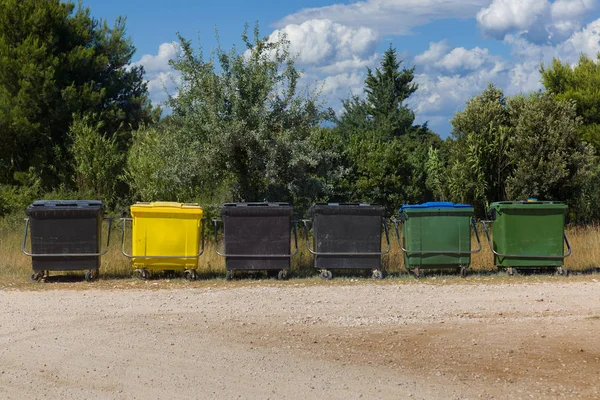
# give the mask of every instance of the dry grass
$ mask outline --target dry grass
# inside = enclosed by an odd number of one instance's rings
[[[28,278],[31,271],[31,260],[21,252],[22,227],[0,222],[0,287],[19,286],[28,283]],[[600,227],[596,226],[567,228],[567,233],[573,252],[572,256],[566,259],[566,268],[572,271],[595,270],[600,263]],[[120,280],[129,279],[133,273],[129,260],[122,255],[120,249],[120,230],[117,226],[113,232],[109,252],[102,258],[101,277],[105,279]],[[225,274],[224,260],[215,253],[213,241],[206,241],[205,252],[201,257],[198,271],[202,279],[218,278],[222,279]],[[300,278],[314,277],[317,273],[312,266],[312,257],[306,249],[303,233],[299,231],[299,254],[293,258],[292,266],[293,276]],[[392,247],[391,252],[383,257],[383,265],[389,273],[395,275],[406,274],[402,255],[396,240],[395,233],[392,229],[390,236]],[[480,272],[495,271],[492,255],[484,235],[480,233],[482,240],[482,251],[472,257],[471,270]],[[83,273],[71,273],[78,276]]]

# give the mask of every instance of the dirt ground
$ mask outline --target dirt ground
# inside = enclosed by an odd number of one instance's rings
[[[584,278],[553,278],[540,282],[444,283],[432,280],[409,284],[397,282],[377,284],[364,279],[354,283],[317,285],[292,281],[275,284],[228,285],[225,281],[213,286],[162,290],[103,289],[70,290],[63,285],[57,290],[0,290],[0,398],[5,399],[251,399],[384,399],[600,399],[600,278],[591,276]]]

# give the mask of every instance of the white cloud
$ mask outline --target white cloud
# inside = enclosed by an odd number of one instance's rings
[[[162,105],[168,98],[169,94],[174,95],[180,80],[180,74],[175,71],[169,64],[169,60],[174,59],[179,55],[181,50],[179,44],[175,42],[164,43],[159,46],[157,54],[146,54],[141,57],[139,61],[131,64],[134,66],[143,66],[146,73],[145,76],[148,82],[148,89],[151,101],[156,106]]]
[[[443,40],[439,42],[430,42],[428,50],[419,55],[415,56],[415,62],[420,65],[429,65],[433,64],[437,62],[447,54],[451,47],[447,40]]]
[[[447,40],[437,42],[431,42],[428,49],[415,57],[415,62],[426,71],[430,72],[435,71],[449,73],[465,74],[471,71],[479,70],[483,67],[492,68],[496,67],[496,64],[503,62],[500,57],[490,55],[488,49],[477,47],[469,50],[463,47],[451,48]]]
[[[337,100],[349,97],[347,96],[361,93],[363,87],[365,75],[359,72],[353,72],[349,73],[343,73],[331,76],[329,76],[323,80],[322,90],[322,94],[329,97],[332,100]]]
[[[589,57],[593,57],[600,52],[600,17],[586,26],[582,31],[574,33],[565,43],[563,46],[563,51],[570,51],[571,54],[578,53],[582,53],[588,55]]]
[[[290,51],[294,54],[298,54],[299,63],[320,65],[347,60],[356,60],[363,56],[373,54],[378,41],[378,35],[372,30],[365,27],[350,27],[324,19],[306,21],[300,24],[290,24],[279,30],[274,31],[270,36],[271,40],[277,40],[280,34],[285,34],[290,42]]]
[[[547,0],[494,0],[489,6],[480,10],[476,17],[479,24],[485,34],[498,39],[503,39],[509,34],[518,34],[535,43],[559,43],[563,41],[575,32],[581,29],[582,20],[597,7],[596,0],[555,0],[551,2]]]
[[[363,26],[368,27],[382,35],[392,34],[397,35],[405,35],[411,33],[411,28],[423,25],[438,19],[461,18],[472,18],[478,10],[489,4],[491,0],[365,0],[363,1],[353,1],[348,4],[336,4],[323,7],[303,9],[278,21],[275,26],[281,28],[291,24],[299,24],[311,20],[328,19],[349,27]]]
[[[546,19],[549,11],[550,3],[546,0],[494,0],[490,6],[479,11],[476,18],[485,33],[496,38],[501,39],[509,32],[526,30]]]
[[[345,71],[366,70],[367,67],[372,68],[378,64],[380,60],[380,55],[374,52],[369,58],[364,59],[354,56],[350,59],[345,60],[336,62],[325,66],[314,68],[319,72],[325,74],[331,75],[343,73]]]
[[[139,61],[133,64],[144,66],[146,73],[150,74],[162,72],[169,68],[169,60],[176,58],[180,52],[180,47],[178,43],[174,42],[162,43],[159,47],[157,55],[147,54],[143,55]]]

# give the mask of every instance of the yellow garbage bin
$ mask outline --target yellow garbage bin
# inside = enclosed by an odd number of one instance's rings
[[[137,203],[131,206],[130,210],[132,218],[122,218],[122,253],[132,260],[132,266],[136,274],[142,279],[147,279],[152,271],[183,271],[185,278],[189,280],[194,280],[198,278],[197,269],[198,261],[204,250],[203,217],[203,209],[197,204],[191,204],[171,202],[153,202],[149,203]],[[132,254],[128,254],[125,249],[125,234],[127,222],[131,222],[131,242]]]

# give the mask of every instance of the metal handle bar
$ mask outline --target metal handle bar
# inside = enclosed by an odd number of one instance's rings
[[[150,259],[190,259],[199,258],[203,254],[204,250],[204,220],[201,220],[201,237],[199,245],[200,249],[198,254],[194,255],[177,255],[159,256],[137,255],[131,255],[125,252],[125,235],[126,225],[127,221],[132,221],[132,218],[121,218],[122,226],[122,244],[121,251],[123,255],[131,259],[135,258]]]
[[[475,221],[472,217],[471,219],[471,225],[474,231],[478,245],[478,249],[466,251],[437,250],[408,250],[403,247],[400,238],[400,233],[398,227],[398,220],[392,217],[392,221],[394,224],[397,236],[399,246],[404,253],[411,254],[472,254],[479,253],[482,249],[481,241],[476,228]]]
[[[215,247],[215,251],[218,255],[223,257],[238,258],[290,258],[294,256],[298,253],[297,223],[297,221],[294,221],[293,226],[295,247],[295,251],[293,253],[280,255],[276,254],[232,254],[222,253],[218,251],[217,231],[219,219],[215,218],[213,220],[214,227]]]
[[[546,255],[538,255],[516,254],[503,254],[499,253],[494,250],[486,224],[486,222],[494,222],[492,221],[487,221],[481,220],[483,225],[485,234],[486,234],[489,246],[494,255],[505,258],[533,258],[550,259],[565,258],[571,255],[571,248],[567,238],[566,234],[567,233],[563,234],[564,240],[567,246],[568,251],[567,254],[561,255],[550,256]]]
[[[27,232],[29,228],[30,220],[29,218],[25,218],[26,223],[24,233],[21,249],[24,254],[31,257],[81,257],[100,256],[105,255],[108,251],[110,241],[112,222],[112,218],[103,218],[103,221],[108,221],[108,227],[107,240],[106,247],[103,252],[97,253],[79,253],[57,254],[40,254],[30,253],[26,251]]]
[[[302,220],[305,227],[306,243],[307,248],[310,253],[314,255],[321,256],[371,256],[384,255],[389,253],[391,249],[387,224],[385,218],[382,223],[384,230],[387,243],[387,249],[382,252],[319,252],[312,249],[310,245],[309,234],[308,222],[313,222],[310,220]]]

